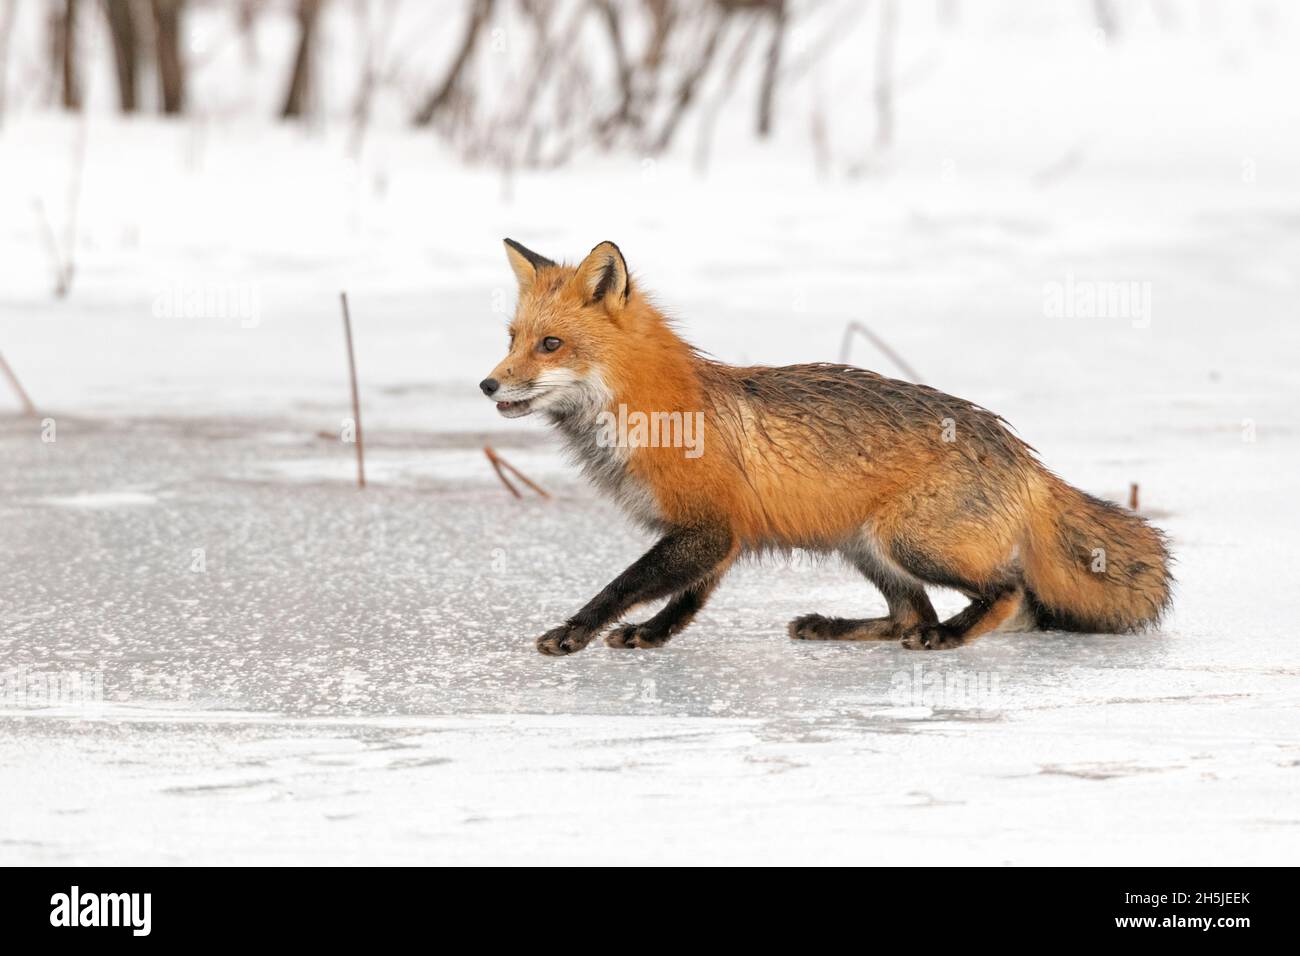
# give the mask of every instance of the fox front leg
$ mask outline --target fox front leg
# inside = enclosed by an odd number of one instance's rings
[[[685,590],[710,575],[732,555],[734,548],[732,536],[724,529],[712,526],[673,529],[564,624],[549,631],[537,640],[537,648],[543,655],[562,656],[581,650],[604,628],[634,606]]]
[[[658,613],[645,622],[620,624],[606,635],[605,642],[608,646],[623,649],[639,648],[645,649],[662,647],[674,636],[688,626],[705,603],[719,582],[724,568],[719,568],[714,573],[675,595]]]

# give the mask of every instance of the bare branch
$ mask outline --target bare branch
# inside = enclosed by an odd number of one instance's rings
[[[730,17],[723,9],[715,15],[714,23],[702,48],[697,55],[693,66],[689,68],[679,83],[669,115],[652,145],[654,152],[661,152],[668,148],[682,119],[695,100],[699,85],[711,65],[721,37]]]
[[[34,417],[37,413],[36,409],[29,396],[4,358],[0,353],[0,371],[9,382],[19,399],[23,407],[24,414]]]
[[[541,497],[547,499],[551,497],[545,490],[504,459],[489,446],[484,446],[484,452],[500,479],[509,491],[517,498],[522,498],[521,494],[510,481],[504,472],[508,471]]]
[[[472,0],[465,34],[458,50],[443,80],[434,91],[430,93],[422,107],[417,111],[412,120],[415,126],[426,126],[449,105],[460,87],[464,73],[471,59],[483,29],[491,17],[495,0]]]
[[[856,333],[862,336],[874,345],[894,363],[913,383],[921,384],[922,380],[920,375],[893,349],[882,339],[862,322],[854,320],[846,326],[841,348],[841,364],[847,364],[849,359],[852,336]]]
[[[359,393],[349,309],[347,294],[344,290],[340,295],[347,352],[353,413],[354,435],[356,450],[358,487],[363,490],[366,486],[364,467],[364,452]]]

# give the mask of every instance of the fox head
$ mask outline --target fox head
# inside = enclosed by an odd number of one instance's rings
[[[485,395],[497,403],[499,414],[509,418],[522,417],[541,410],[559,419],[584,410],[597,411],[605,406],[610,395],[604,379],[604,357],[616,353],[628,330],[623,327],[631,292],[626,262],[614,242],[600,242],[576,268],[556,263],[510,239],[505,239],[506,255],[519,284],[519,302],[509,328],[510,342],[506,356],[479,385]]]

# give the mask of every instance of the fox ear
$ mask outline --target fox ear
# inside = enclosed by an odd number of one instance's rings
[[[504,242],[509,263],[522,289],[531,285],[535,278],[537,270],[544,267],[555,267],[555,262],[528,249],[521,244],[507,237]]]
[[[622,308],[630,294],[630,285],[626,264],[620,250],[613,242],[605,241],[595,247],[577,268],[577,279],[586,292],[590,301],[594,303],[603,301],[608,309]]]

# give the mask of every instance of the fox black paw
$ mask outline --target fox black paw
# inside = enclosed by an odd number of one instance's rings
[[[916,650],[939,650],[956,648],[963,644],[964,640],[962,636],[949,630],[941,625],[928,625],[911,631],[902,637],[901,644],[906,648]]]
[[[551,656],[563,656],[577,652],[585,648],[592,638],[593,634],[585,629],[567,625],[562,625],[549,631],[536,641],[536,646],[538,651],[544,655]]]
[[[643,624],[622,624],[612,629],[605,638],[605,642],[609,647],[624,649],[630,649],[634,648],[647,649],[661,647],[668,642],[669,636],[650,632]]]

